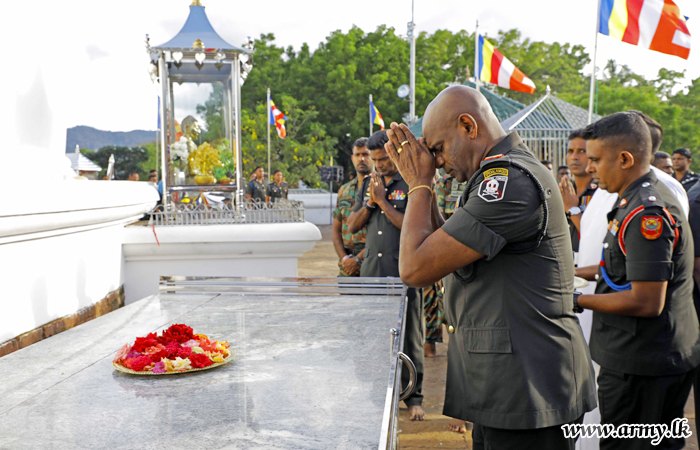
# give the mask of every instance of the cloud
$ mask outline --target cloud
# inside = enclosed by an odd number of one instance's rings
[[[101,49],[95,45],[94,44],[90,44],[85,47],[86,54],[87,53],[90,60],[93,61],[100,58],[109,56],[109,53]]]

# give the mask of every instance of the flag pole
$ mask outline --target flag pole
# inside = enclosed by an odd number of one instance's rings
[[[480,78],[479,55],[479,36],[478,31],[479,23],[477,19],[476,23],[475,36],[475,62],[474,71],[475,85],[478,92],[480,89]]]
[[[369,94],[369,136],[371,136],[373,131],[372,111],[372,94]]]
[[[592,63],[592,70],[590,86],[589,101],[588,124],[592,123],[594,103],[595,88],[596,76],[596,68],[597,46],[597,38],[599,33],[600,27],[600,0],[598,0],[597,4],[596,25],[594,44],[593,56]]]
[[[271,177],[271,149],[270,128],[270,122],[272,121],[271,114],[271,92],[269,87],[267,90],[267,133],[268,155],[268,177]]]

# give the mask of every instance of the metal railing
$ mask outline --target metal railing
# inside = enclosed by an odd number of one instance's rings
[[[279,200],[275,202],[265,202],[253,201],[244,203],[239,207],[231,202],[223,204],[181,204],[169,207],[167,213],[160,204],[149,216],[149,225],[162,226],[220,225],[231,224],[278,223],[286,223],[305,222],[303,202],[288,200]]]

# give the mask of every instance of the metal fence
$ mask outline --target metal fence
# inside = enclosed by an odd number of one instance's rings
[[[217,207],[206,205],[183,205],[171,206],[166,213],[161,204],[150,214],[149,225],[162,226],[220,225],[231,224],[278,223],[305,222],[303,202],[288,200],[279,200],[275,202],[261,202],[253,201],[242,204],[240,208],[232,203],[228,203]]]

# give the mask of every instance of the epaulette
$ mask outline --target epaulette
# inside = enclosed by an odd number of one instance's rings
[[[490,156],[484,159],[480,164],[480,168],[482,168],[488,165],[496,163],[501,163],[510,164],[510,159],[508,156],[501,154],[498,155]]]

